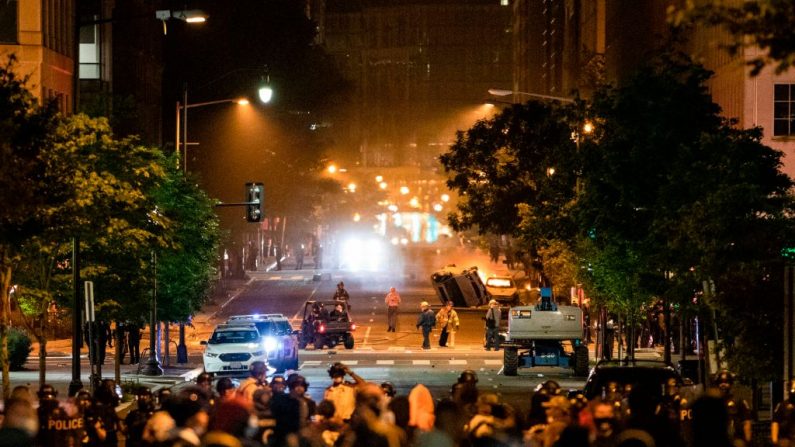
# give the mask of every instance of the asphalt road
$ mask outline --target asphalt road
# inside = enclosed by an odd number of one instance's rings
[[[432,350],[421,350],[422,336],[415,326],[421,301],[428,301],[436,311],[441,305],[430,284],[429,277],[432,272],[448,264],[455,263],[463,268],[475,265],[488,266],[488,260],[471,253],[417,249],[404,252],[392,262],[392,271],[358,272],[346,270],[313,270],[311,265],[305,270],[293,270],[288,259],[282,271],[249,272],[249,280],[233,294],[217,302],[206,312],[209,317],[201,327],[189,332],[190,367],[168,370],[177,384],[185,380],[180,374],[191,377],[191,368],[201,365],[201,347],[198,342],[208,337],[214,325],[225,321],[229,315],[259,313],[281,313],[291,318],[294,328],[299,328],[305,301],[312,299],[330,299],[339,281],[343,281],[351,297],[351,317],[357,325],[354,350],[346,350],[343,346],[322,350],[300,350],[298,371],[310,381],[309,394],[316,400],[322,399],[323,389],[331,383],[326,371],[336,361],[344,362],[365,379],[376,382],[391,381],[400,394],[406,394],[418,383],[425,384],[436,399],[448,396],[451,386],[463,370],[472,369],[478,374],[480,390],[495,392],[506,402],[522,409],[527,408],[531,391],[540,383],[549,379],[557,380],[564,389],[582,388],[583,378],[574,377],[570,369],[554,368],[520,369],[518,377],[502,376],[502,352],[484,351],[483,346],[485,309],[458,309],[462,329],[455,336],[455,348],[438,348],[438,329],[432,335]],[[62,390],[63,397],[70,379],[70,360],[68,356],[48,358],[48,380]],[[390,287],[396,287],[402,299],[397,332],[387,333],[385,295]],[[12,385],[37,382],[37,362],[28,362],[28,371],[12,373]],[[160,378],[143,378],[135,375],[136,366],[125,364],[122,368],[123,381],[156,381]],[[106,378],[113,376],[113,358],[110,351],[103,371]],[[83,383],[87,383],[88,364],[83,358]],[[315,273],[321,273],[321,280],[315,280]]]
[[[330,299],[338,282],[343,281],[351,297],[351,318],[357,325],[354,350],[347,350],[340,346],[330,350],[302,350],[299,355],[300,373],[306,376],[311,385],[309,391],[313,398],[321,400],[323,389],[331,383],[326,373],[328,366],[338,361],[345,363],[365,379],[376,382],[391,381],[397,388],[399,393],[406,394],[419,382],[430,389],[436,399],[446,397],[461,371],[471,369],[478,373],[480,390],[498,393],[505,401],[521,408],[527,408],[530,392],[540,383],[549,379],[557,380],[564,388],[582,388],[583,379],[574,377],[570,370],[559,368],[521,369],[518,377],[507,377],[501,374],[503,353],[483,350],[484,324],[481,319],[486,309],[469,308],[457,309],[462,328],[456,335],[454,348],[438,348],[438,329],[432,335],[432,350],[421,350],[422,336],[415,326],[421,301],[428,301],[436,311],[441,305],[430,284],[429,277],[435,269],[458,260],[453,254],[414,250],[403,255],[412,262],[400,262],[400,270],[373,272],[358,272],[342,270],[326,271],[321,280],[313,280],[314,270],[291,270],[288,261],[282,271],[252,273],[250,283],[218,312],[214,320],[221,322],[231,315],[257,313],[281,313],[291,318],[294,327],[299,328],[305,302],[310,299]],[[396,287],[402,298],[397,333],[386,333],[386,309],[384,297],[390,287]],[[458,265],[470,267],[475,260],[468,256],[466,262]]]

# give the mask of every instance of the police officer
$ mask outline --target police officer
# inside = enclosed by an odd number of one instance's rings
[[[202,372],[197,376],[196,381],[197,386],[201,388],[207,396],[209,400],[208,403],[211,411],[213,410],[218,400],[218,395],[212,386],[213,379],[213,375],[206,372]]]
[[[287,391],[287,381],[283,376],[277,375],[271,379],[270,386],[274,394],[285,394]]]
[[[126,433],[126,447],[141,447],[149,445],[142,440],[145,425],[154,412],[154,396],[149,388],[142,386],[136,389],[135,393],[136,409],[131,411],[125,419]]]
[[[87,428],[87,418],[91,417],[91,410],[93,406],[93,400],[90,392],[84,389],[80,389],[74,397],[74,400],[78,415],[81,420],[79,432],[75,435],[78,441],[76,444],[81,446],[86,445],[90,445],[91,441]]]
[[[163,407],[167,400],[171,397],[172,393],[170,388],[162,388],[157,392],[156,396],[155,409],[160,410],[166,409]]]
[[[349,420],[355,408],[356,402],[356,387],[366,382],[365,381],[342,363],[337,362],[330,367],[327,372],[332,381],[331,385],[327,387],[324,393],[324,399],[333,402],[335,407],[335,412],[334,416],[340,420],[345,421]],[[344,380],[346,375],[350,376],[356,382],[349,382]]]
[[[789,387],[788,398],[776,406],[772,419],[771,430],[771,444],[786,447],[795,445],[795,377],[788,382]]]
[[[65,445],[66,439],[62,431],[58,430],[59,426],[65,417],[65,413],[59,404],[57,397],[58,391],[51,385],[47,384],[43,384],[37,393],[39,404],[37,411],[40,427],[37,437],[37,445],[46,446],[52,446]]]
[[[734,374],[729,371],[724,369],[719,372],[715,380],[715,384],[718,389],[723,400],[727,407],[729,415],[729,428],[730,434],[734,440],[735,445],[750,445],[752,438],[752,425],[750,405],[743,399],[738,399],[733,396],[732,392],[732,388],[735,378]]]
[[[393,383],[389,381],[385,381],[380,384],[380,387],[384,394],[385,402],[387,405],[396,395],[396,389]]]
[[[465,383],[475,385],[478,381],[478,377],[475,371],[471,369],[466,370],[462,371],[457,380],[458,383]]]
[[[333,296],[334,301],[335,300],[342,300],[348,303],[350,298],[349,294],[345,288],[343,283],[342,281],[337,284],[337,288]]]
[[[126,326],[127,340],[127,344],[129,348],[131,360],[130,364],[138,364],[140,361],[140,351],[141,325],[138,321],[128,322]]]
[[[119,397],[116,392],[116,385],[114,380],[110,379],[105,379],[100,382],[100,386],[94,391],[94,403],[87,412],[85,417],[87,434],[90,440],[90,445],[94,446],[109,447],[117,447],[118,443],[118,432],[121,428],[121,423],[116,413],[115,409],[119,402]]]
[[[676,379],[672,377],[666,381],[664,394],[656,410],[656,414],[679,433],[682,433],[683,421],[689,419],[687,409],[687,400],[681,396],[679,386]]]
[[[531,398],[530,408],[526,422],[526,428],[532,428],[539,425],[543,425],[547,423],[546,409],[543,405],[550,401],[553,396],[561,395],[561,387],[555,380],[547,380],[536,387]]]
[[[603,396],[603,400],[613,406],[615,415],[620,421],[624,421],[627,415],[625,401],[625,396],[619,383],[615,381],[609,381],[604,389]]]

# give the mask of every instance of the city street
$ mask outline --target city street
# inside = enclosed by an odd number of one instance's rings
[[[299,353],[299,371],[312,385],[308,392],[314,399],[322,399],[322,390],[331,382],[326,372],[331,363],[344,362],[365,379],[376,382],[391,381],[400,393],[407,394],[415,384],[422,383],[430,389],[435,398],[446,397],[461,371],[468,369],[478,372],[480,388],[501,394],[506,401],[522,407],[527,405],[527,393],[544,380],[555,379],[566,389],[581,388],[584,378],[574,377],[571,370],[560,368],[521,369],[515,378],[502,375],[502,352],[484,351],[484,308],[457,308],[462,327],[455,337],[455,347],[438,347],[439,330],[435,329],[431,336],[432,350],[421,350],[422,334],[415,326],[421,302],[428,301],[436,312],[441,303],[431,287],[429,279],[434,267],[465,259],[467,267],[478,263],[485,268],[495,269],[500,266],[490,266],[487,258],[470,252],[454,251],[442,255],[433,250],[415,250],[411,255],[414,260],[404,270],[389,272],[356,272],[341,270],[313,270],[311,264],[303,270],[294,270],[290,259],[283,263],[283,271],[251,271],[247,273],[248,279],[230,287],[228,296],[214,299],[194,320],[194,324],[185,331],[190,358],[188,365],[175,365],[174,347],[178,332],[172,327],[171,367],[167,369],[166,376],[149,378],[137,374],[138,365],[122,365],[122,381],[171,385],[185,383],[195,377],[201,369],[202,340],[208,339],[216,325],[225,322],[230,315],[261,313],[281,313],[290,318],[294,328],[299,328],[305,300],[331,298],[338,282],[342,281],[349,292],[352,319],[356,324],[354,349],[348,350],[339,345],[332,349],[315,350],[311,346]],[[50,344],[48,362],[48,381],[65,391],[71,376],[67,341],[57,341]],[[402,300],[396,333],[387,333],[385,295],[390,287],[396,287]],[[27,365],[28,371],[12,372],[12,384],[36,383],[38,359],[32,354]],[[113,350],[109,349],[103,369],[103,377],[113,377]],[[83,381],[87,384],[88,362],[84,354],[81,363]],[[148,332],[144,333],[141,350],[148,346]]]
[[[288,262],[282,271],[250,272],[251,280],[207,321],[206,332],[231,315],[255,313],[282,313],[292,319],[294,329],[299,326],[306,299],[328,299],[332,297],[337,283],[342,281],[350,294],[351,316],[356,325],[354,350],[347,350],[340,345],[332,349],[316,350],[312,349],[302,350],[299,355],[300,371],[311,383],[324,387],[331,382],[325,371],[334,362],[344,362],[368,381],[392,381],[401,393],[407,393],[417,382],[428,386],[436,398],[445,397],[462,370],[471,369],[478,373],[481,387],[504,395],[507,400],[517,404],[527,403],[527,392],[545,380],[554,379],[567,389],[580,388],[584,382],[583,378],[574,377],[570,369],[554,368],[520,369],[519,377],[502,376],[502,352],[484,351],[484,308],[457,309],[462,328],[455,336],[455,347],[438,347],[438,328],[431,335],[432,350],[421,350],[422,336],[415,326],[421,301],[428,301],[436,312],[441,303],[431,287],[430,278],[434,265],[440,266],[462,260],[478,262],[485,268],[489,267],[488,259],[470,253],[441,255],[432,250],[416,251],[412,255],[413,261],[404,271],[384,272],[325,271],[320,281],[313,281],[314,270],[291,270]],[[396,333],[388,333],[384,297],[390,287],[395,287],[402,297]],[[322,390],[312,386],[308,392],[315,398],[322,396]],[[211,334],[199,331],[192,336],[205,337]]]

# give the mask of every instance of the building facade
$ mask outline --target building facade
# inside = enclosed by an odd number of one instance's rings
[[[618,83],[638,66],[653,55],[655,49],[662,45],[668,33],[667,14],[668,8],[681,5],[681,1],[671,0],[513,0],[514,49],[513,90],[558,96],[568,96],[575,91],[587,98],[599,82]],[[695,60],[715,73],[708,85],[715,101],[721,106],[723,117],[737,120],[737,125],[744,128],[763,127],[763,143],[785,153],[783,171],[795,179],[795,70],[779,73],[767,66],[758,76],[752,77],[746,62],[756,56],[758,48],[745,48],[740,54],[731,55],[722,47],[730,38],[722,29],[700,25],[695,27],[687,44],[687,50]]]
[[[14,69],[21,75],[29,77],[27,86],[40,101],[54,100],[62,112],[82,111],[94,116],[109,116],[116,135],[140,135],[142,141],[151,144],[161,144],[162,92],[162,58],[163,24],[155,18],[156,4],[142,0],[117,3],[111,0],[9,0],[0,2],[0,57],[4,58],[12,54],[18,59]],[[79,64],[75,63],[75,52],[79,55]],[[79,81],[75,79],[75,71],[79,77]]]
[[[0,56],[4,65],[7,57],[13,54],[17,59],[14,69],[19,75],[28,77],[27,86],[39,101],[56,100],[60,111],[69,112],[73,109],[74,96],[73,92],[75,40],[74,23],[75,0],[10,0],[0,2]]]
[[[431,168],[436,166],[435,158],[454,140],[456,130],[468,127],[474,120],[467,121],[466,113],[483,104],[488,88],[511,85],[511,11],[508,3],[491,0],[413,0],[400,2],[383,0],[327,0],[323,35],[325,47],[354,86],[355,92],[350,101],[350,111],[337,125],[341,140],[350,152],[359,151],[353,158],[364,166],[416,166]]]

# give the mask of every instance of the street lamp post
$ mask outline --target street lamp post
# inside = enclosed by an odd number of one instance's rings
[[[239,105],[248,105],[249,101],[244,98],[237,98],[217,100],[198,103],[188,103],[188,96],[187,85],[184,85],[182,100],[176,103],[176,142],[175,147],[178,152],[182,146],[183,170],[187,174],[187,148],[189,144],[187,140],[187,121],[188,109],[224,103],[235,103]]]
[[[149,357],[146,362],[145,367],[141,373],[148,376],[161,376],[164,372],[161,366],[158,358],[157,345],[157,328],[158,324],[157,317],[157,255],[153,250],[152,255],[153,277],[152,300],[151,298],[150,320],[150,334]]]
[[[181,141],[183,164],[183,172],[187,173],[188,158],[187,151],[189,143],[187,139],[187,125],[188,109],[226,103],[235,103],[239,105],[248,105],[249,101],[244,98],[226,99],[209,101],[192,104],[188,102],[188,93],[187,84],[184,84],[183,90],[182,101],[176,102],[176,124],[175,149],[179,152]],[[177,347],[177,363],[183,364],[188,362],[187,347],[185,341],[185,335],[184,322],[179,322],[179,341]]]

